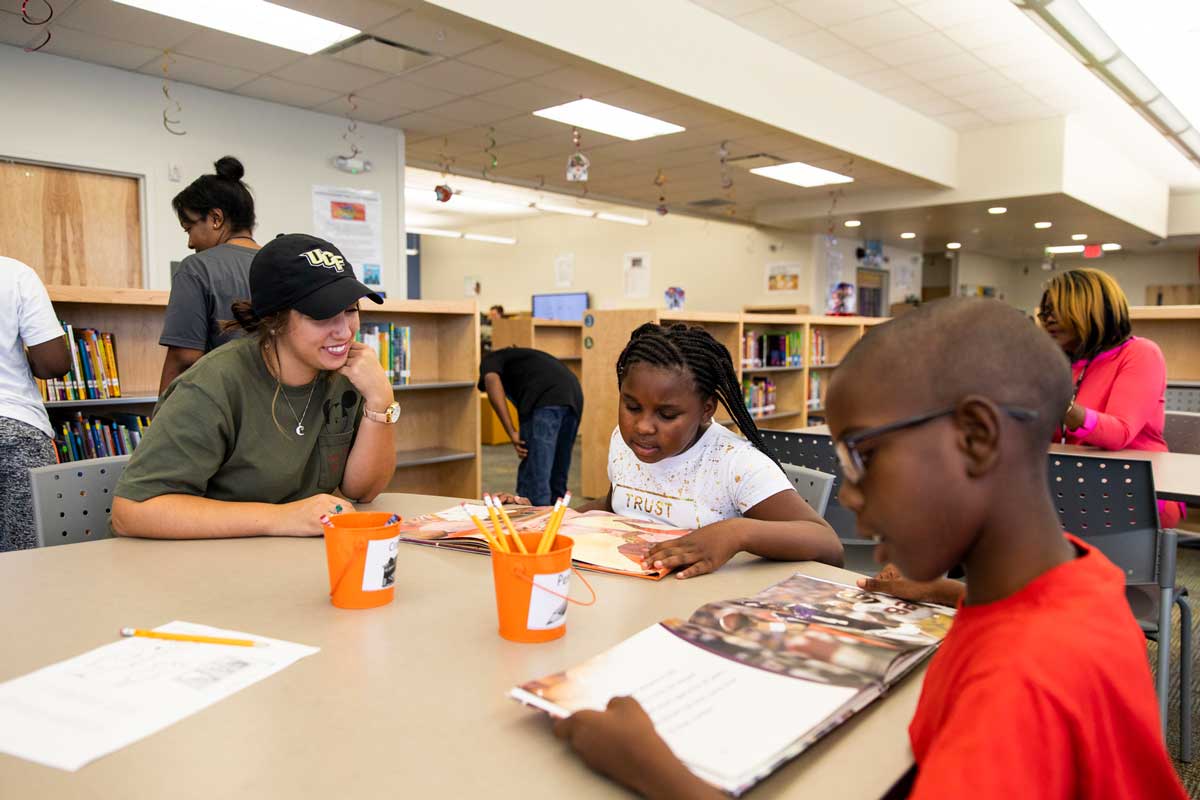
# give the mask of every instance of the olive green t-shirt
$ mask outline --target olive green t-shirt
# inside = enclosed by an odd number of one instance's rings
[[[125,469],[114,494],[139,502],[164,494],[186,494],[224,501],[285,503],[336,490],[341,483],[347,459],[362,417],[362,398],[345,376],[323,372],[313,384],[297,387],[282,386],[276,398],[277,383],[264,364],[256,339],[247,336],[210,351],[171,383],[158,406],[152,422]],[[304,436],[296,435],[297,415],[303,416]]]

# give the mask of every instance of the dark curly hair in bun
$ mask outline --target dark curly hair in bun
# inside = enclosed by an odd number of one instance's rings
[[[214,162],[215,174],[206,174],[199,177],[172,199],[172,204],[181,223],[191,222],[207,216],[212,210],[219,209],[233,231],[252,231],[256,223],[254,201],[248,187],[242,180],[246,171],[241,162],[234,156],[225,156]]]

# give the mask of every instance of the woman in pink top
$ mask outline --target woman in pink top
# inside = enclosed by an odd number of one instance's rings
[[[1124,293],[1112,277],[1097,269],[1074,269],[1051,279],[1042,297],[1037,319],[1071,360],[1075,391],[1058,433],[1059,441],[1113,450],[1168,451],[1163,435],[1166,379],[1165,360],[1158,346],[1148,339],[1132,336],[1128,305]],[[1165,529],[1177,525],[1183,515],[1183,504],[1159,502],[1160,522]]]

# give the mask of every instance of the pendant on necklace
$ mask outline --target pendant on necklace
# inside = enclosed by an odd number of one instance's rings
[[[301,437],[305,435],[305,429],[303,424],[298,424],[295,430],[296,434]]]

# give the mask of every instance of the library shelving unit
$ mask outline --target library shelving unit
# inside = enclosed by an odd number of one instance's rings
[[[805,397],[805,416],[802,426],[824,422],[825,396],[830,376],[842,359],[864,334],[867,327],[886,321],[887,318],[819,316],[806,316],[805,322],[807,328],[804,377]]]
[[[1200,381],[1200,305],[1179,305],[1175,306],[1136,306],[1129,308],[1134,335],[1145,337],[1157,343],[1165,356],[1168,379],[1174,381]]]
[[[582,322],[542,319],[524,315],[512,316],[493,321],[492,346],[494,350],[510,346],[515,346],[536,349],[550,354],[562,361],[582,381]]]
[[[810,306],[803,304],[782,304],[746,305],[743,306],[743,313],[748,314],[789,315],[808,315],[811,311]]]
[[[404,412],[395,430],[396,473],[387,490],[451,496],[479,497],[480,487],[479,415],[475,388],[479,349],[478,312],[475,300],[450,302],[390,300],[381,305],[363,304],[362,321],[412,327],[411,382],[393,387]],[[48,410],[86,411],[94,407],[126,406],[147,415],[157,400],[157,388],[166,351],[157,344],[169,295],[164,291],[56,286],[47,288],[59,318],[75,326],[95,328],[115,334],[122,393],[121,399],[48,402]]]

